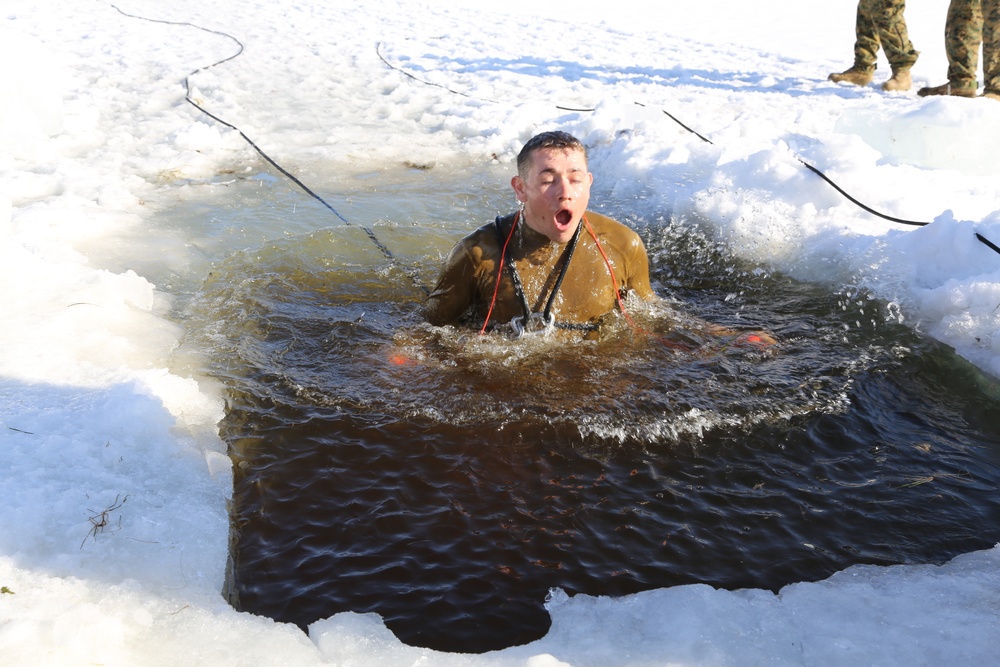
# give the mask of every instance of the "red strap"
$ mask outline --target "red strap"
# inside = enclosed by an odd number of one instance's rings
[[[482,327],[480,331],[480,335],[484,334],[494,309],[504,268],[504,262],[507,248],[519,221],[520,210],[515,215],[509,232],[502,248],[497,267],[497,275],[494,289],[490,305]]]
[[[583,220],[588,232],[593,239],[597,248],[604,260],[612,280],[616,301],[621,312],[631,327],[639,329],[626,310],[623,301],[614,270],[609,258],[605,252],[585,215],[584,214]]]

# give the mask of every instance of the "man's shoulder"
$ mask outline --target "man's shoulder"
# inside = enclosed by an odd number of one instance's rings
[[[495,222],[489,222],[477,228],[458,241],[453,252],[458,251],[477,261],[498,251],[497,235]]]
[[[461,240],[472,245],[484,245],[493,246],[497,244],[498,234],[497,227],[498,223],[502,229],[509,229],[510,222],[505,219],[498,216],[498,219],[482,225],[474,230]],[[507,226],[503,225],[506,220]]]
[[[516,214],[513,213],[505,216],[498,215],[495,219],[482,225],[466,235],[462,240],[469,240],[485,238],[496,240],[498,225],[501,233],[508,232]]]
[[[587,219],[596,230],[598,227],[619,228],[631,229],[628,226],[611,217],[589,210],[585,214]]]
[[[618,239],[631,241],[640,239],[638,233],[627,225],[607,216],[590,211],[586,211],[586,218],[597,235],[604,235]]]

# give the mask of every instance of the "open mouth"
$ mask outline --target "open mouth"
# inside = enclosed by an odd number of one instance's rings
[[[559,210],[556,214],[555,219],[557,224],[561,227],[567,227],[572,221],[573,216],[571,211],[565,208]]]

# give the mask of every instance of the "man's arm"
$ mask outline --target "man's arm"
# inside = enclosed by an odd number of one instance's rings
[[[430,324],[440,326],[457,323],[472,303],[474,284],[476,280],[473,261],[464,242],[460,242],[453,248],[445,262],[438,282],[426,300],[424,308],[424,318]]]

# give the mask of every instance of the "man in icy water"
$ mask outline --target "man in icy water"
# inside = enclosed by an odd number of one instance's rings
[[[508,324],[516,335],[555,328],[595,332],[603,319],[616,309],[625,314],[625,300],[630,293],[648,302],[657,298],[650,284],[647,252],[637,233],[613,219],[587,210],[593,176],[588,170],[587,151],[581,142],[570,134],[557,131],[538,134],[526,143],[517,157],[517,173],[510,182],[521,205],[518,211],[477,229],[456,245],[445,262],[439,281],[427,299],[424,318],[433,325],[470,324],[484,332]],[[766,333],[747,334],[744,342],[767,345],[775,342]],[[738,335],[734,331],[708,324],[711,335]]]

